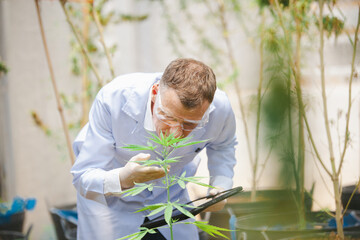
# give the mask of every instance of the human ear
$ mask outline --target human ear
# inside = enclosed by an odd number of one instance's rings
[[[151,97],[151,101],[154,102],[155,102],[156,97],[158,93],[159,88],[159,84],[157,83],[153,85],[151,91],[152,96]]]

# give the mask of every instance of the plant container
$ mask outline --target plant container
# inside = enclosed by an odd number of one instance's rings
[[[259,240],[263,239],[270,240],[282,239],[297,236],[302,236],[310,234],[330,233],[336,231],[335,219],[324,212],[310,212],[306,214],[306,226],[301,230],[298,221],[298,212],[275,213],[271,213],[257,214],[249,215],[237,218],[236,225],[236,240],[243,239],[254,239]],[[344,217],[344,231],[351,232],[360,232],[360,211],[350,211]]]

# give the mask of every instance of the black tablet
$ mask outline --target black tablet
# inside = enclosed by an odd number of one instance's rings
[[[241,192],[244,189],[241,187],[238,187],[220,192],[218,194],[214,195],[210,195],[203,197],[197,199],[186,204],[189,204],[197,201],[203,199],[211,199],[195,208],[185,208],[194,215],[194,216],[205,210],[207,208],[223,200]],[[149,229],[156,228],[167,224],[165,220],[164,215],[162,215],[158,217],[143,223],[140,227],[145,227]],[[174,209],[172,213],[172,219],[177,221],[181,221],[190,218],[178,210]]]

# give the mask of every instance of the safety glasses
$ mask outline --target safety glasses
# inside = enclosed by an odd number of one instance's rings
[[[191,131],[195,129],[199,129],[204,127],[207,123],[209,119],[209,107],[204,114],[202,119],[200,120],[191,120],[187,119],[179,118],[175,116],[169,111],[164,108],[161,102],[161,100],[160,87],[159,90],[157,94],[154,106],[154,113],[159,120],[160,121],[165,124],[171,127],[176,127],[180,125],[181,127],[184,131]]]

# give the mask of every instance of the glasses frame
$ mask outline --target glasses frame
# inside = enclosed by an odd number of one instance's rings
[[[196,129],[200,129],[202,128],[208,123],[209,119],[209,113],[210,105],[204,114],[201,120],[193,120],[176,117],[174,114],[169,113],[169,111],[165,109],[164,108],[162,104],[161,99],[160,86],[159,86],[154,105],[154,109],[153,111],[159,121],[160,121],[166,125],[172,127],[176,127],[180,125],[183,131],[192,131]],[[196,126],[192,128],[188,128],[184,127],[184,123],[195,124],[196,124]],[[161,114],[160,111],[164,113],[165,114]]]

